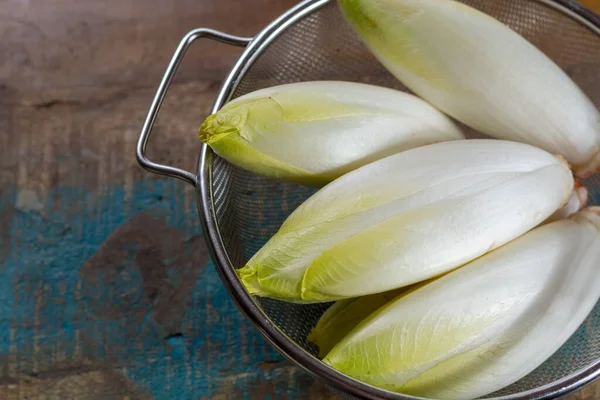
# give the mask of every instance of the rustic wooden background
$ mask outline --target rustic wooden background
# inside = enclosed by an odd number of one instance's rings
[[[293,0],[0,0],[0,399],[264,399],[309,398],[317,400],[337,398],[323,386],[287,362],[248,325],[225,293],[211,265],[197,220],[194,193],[185,184],[155,177],[142,171],[135,162],[134,147],[145,113],[174,47],[187,31],[202,25],[241,35],[254,35],[270,21],[297,1]],[[173,87],[151,146],[153,158],[191,169],[200,147],[194,132],[207,114],[219,85],[240,51],[223,45],[202,44],[189,53]],[[600,384],[578,393],[571,399],[600,399]],[[586,5],[600,11],[600,0],[585,0]]]

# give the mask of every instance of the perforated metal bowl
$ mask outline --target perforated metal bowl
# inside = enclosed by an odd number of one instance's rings
[[[246,48],[224,83],[213,107],[215,113],[228,100],[258,89],[286,83],[313,80],[342,80],[370,83],[408,91],[383,68],[366,49],[344,21],[334,0],[309,0],[300,4],[275,21],[254,38],[242,38],[207,29],[195,29],[183,39],[169,66],[150,109],[138,143],[137,156],[139,163],[150,171],[180,179],[196,187],[199,211],[208,243],[218,271],[226,287],[241,310],[269,342],[288,358],[335,389],[351,397],[374,399],[415,399],[409,396],[388,392],[356,381],[324,365],[315,357],[316,349],[305,339],[327,305],[300,306],[268,299],[257,299],[247,294],[235,273],[277,230],[288,215],[315,190],[262,178],[237,168],[219,158],[207,146],[203,147],[196,174],[152,162],[145,157],[145,148],[159,109],[170,82],[189,45],[198,38],[203,37]],[[599,107],[600,100],[600,17],[567,0],[462,0],[466,3],[495,17],[515,30],[541,49],[571,76]],[[589,383],[600,376],[600,303],[578,331],[554,356],[523,380],[489,397],[507,399],[544,399],[560,397]],[[596,175],[585,182],[594,204],[600,204],[600,176]],[[476,132],[464,129],[474,136],[482,136]]]

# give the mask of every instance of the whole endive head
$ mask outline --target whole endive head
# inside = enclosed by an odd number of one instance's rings
[[[463,140],[440,143],[411,150],[371,163],[336,180],[312,196],[292,213],[277,233],[256,253],[238,273],[246,288],[253,294],[294,301],[325,302],[389,291],[435,277],[454,269],[519,236],[541,223],[567,202],[573,190],[574,180],[567,163],[561,158],[529,145],[499,140]]]
[[[553,153],[564,155],[581,178],[600,170],[600,113],[595,105],[567,74],[542,51],[509,27],[498,20],[459,1],[445,0],[338,0],[342,13],[367,46],[386,68],[412,91],[445,113],[476,130],[493,137],[531,144]]]
[[[349,82],[305,82],[269,88],[250,93],[232,101],[216,113],[208,117],[200,129],[200,139],[211,147],[218,155],[247,170],[265,176],[321,185],[327,183],[348,172],[371,162],[402,151],[437,142],[464,138],[459,129],[445,116],[426,102],[412,95],[385,88]]]

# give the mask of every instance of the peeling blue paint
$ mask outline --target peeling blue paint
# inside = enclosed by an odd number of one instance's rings
[[[165,338],[165,329],[153,316],[153,304],[144,291],[144,281],[139,269],[135,267],[136,246],[123,246],[122,259],[114,260],[108,281],[103,271],[91,272],[82,280],[82,268],[101,248],[108,238],[134,216],[145,212],[162,218],[184,241],[201,234],[194,202],[185,201],[179,182],[149,180],[134,184],[130,201],[122,187],[111,187],[94,193],[83,188],[59,188],[49,191],[43,212],[16,209],[16,188],[0,196],[0,215],[11,217],[8,238],[0,236],[0,247],[6,254],[0,273],[0,362],[19,358],[18,369],[25,374],[51,368],[66,360],[86,360],[114,366],[140,387],[159,399],[208,397],[237,390],[247,397],[246,389],[261,380],[270,379],[282,372],[261,370],[256,366],[265,360],[282,361],[281,356],[265,342],[246,321],[228,296],[210,262],[206,269],[191,288],[180,328],[181,334]],[[174,266],[175,255],[167,254],[162,261],[169,266],[166,282],[177,286],[184,279]],[[265,398],[289,391],[290,387],[285,385]],[[291,374],[300,374],[294,368]]]

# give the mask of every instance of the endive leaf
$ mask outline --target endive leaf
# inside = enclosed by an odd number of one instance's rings
[[[600,113],[576,84],[553,62],[532,44],[497,20],[464,4],[449,0],[338,0],[343,13],[367,45],[386,68],[415,93],[449,115],[479,131],[495,137],[532,144],[555,154],[561,154],[575,167],[578,174],[585,176],[597,170],[600,163]]]
[[[256,91],[236,99],[229,103],[221,110],[207,118],[200,129],[200,139],[209,145],[220,156],[241,167],[258,174],[307,183],[324,184],[348,172],[368,163],[402,151],[425,145],[443,141],[463,139],[463,135],[450,119],[424,101],[412,95],[390,89],[369,85],[346,82],[323,81],[289,84]]]
[[[405,296],[432,281],[426,281],[421,283],[397,290],[344,300],[340,300],[327,309],[311,332],[307,339],[318,346],[320,358],[326,356],[334,346],[338,343],[360,323],[381,307],[392,300],[398,300],[401,296]]]
[[[543,226],[449,274],[381,308],[364,321],[340,342],[324,359],[325,363],[364,382],[407,394],[439,399],[471,399],[491,393],[515,382],[536,368],[554,353],[574,333],[594,307],[600,296],[600,274],[598,270],[600,259],[600,207],[585,210],[567,219]]]
[[[315,327],[307,338],[307,340],[317,345],[319,349],[319,354],[322,358],[353,329],[361,322],[379,308],[400,295],[407,291],[403,288],[395,291],[380,293],[368,296],[338,301],[325,311]]]
[[[410,285],[445,273],[519,236],[542,222],[568,201],[573,188],[573,177],[563,160],[532,146],[499,140],[466,140],[440,143],[407,151],[367,165],[338,179],[315,194],[290,215],[279,231],[238,273],[247,289],[254,294],[293,301],[324,302],[383,292]]]

